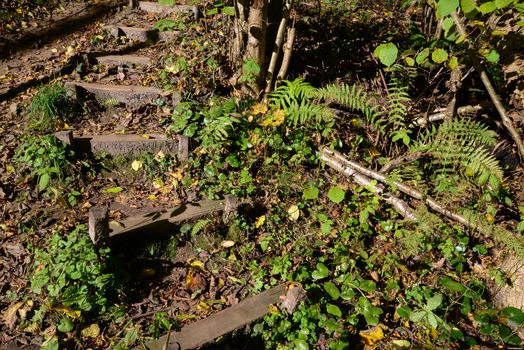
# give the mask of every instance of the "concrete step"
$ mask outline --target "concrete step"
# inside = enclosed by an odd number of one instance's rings
[[[155,28],[148,28],[132,27],[117,25],[107,25],[103,28],[110,32],[114,37],[118,37],[125,36],[131,39],[139,42],[156,41],[163,41],[168,42],[177,40],[180,36],[180,32],[176,31],[160,31]]]
[[[102,56],[97,56],[93,57],[93,61],[97,63],[97,64],[101,64],[109,66],[132,66],[136,65],[145,66],[150,66],[154,64],[151,58],[145,56],[133,55],[104,55]]]
[[[93,94],[99,103],[103,104],[110,100],[112,100],[129,106],[136,107],[151,103],[154,100],[163,96],[163,91],[160,89],[152,87],[146,87],[134,85],[109,85],[97,83],[73,82],[67,82],[65,86],[75,97],[80,98],[86,95],[86,92]],[[175,97],[171,96],[172,104],[176,101]]]
[[[139,7],[142,11],[150,13],[159,14],[157,15],[165,16],[173,14],[184,13],[194,13],[193,6],[189,5],[177,5],[169,6],[160,4],[157,2],[143,1],[139,1]]]
[[[133,156],[142,154],[146,152],[155,154],[161,151],[167,154],[173,154],[181,161],[187,160],[189,149],[189,140],[186,136],[176,135],[173,139],[162,134],[148,134],[142,135],[130,134],[90,135],[74,136],[72,131],[68,130],[55,133],[55,137],[72,147],[77,153],[99,153],[104,152],[114,156],[125,155]]]

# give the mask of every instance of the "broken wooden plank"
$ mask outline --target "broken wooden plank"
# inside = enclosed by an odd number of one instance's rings
[[[183,161],[187,160],[189,151],[189,141],[188,137],[181,135],[175,135],[174,139],[161,134],[131,135],[117,134],[119,135],[95,135],[73,136],[72,131],[68,130],[55,133],[56,138],[69,145],[76,151],[80,153],[97,153],[104,152],[112,156],[125,155],[138,155],[147,152],[156,154],[161,151],[167,154],[172,154],[176,155],[178,160]]]
[[[109,66],[131,66],[136,65],[145,66],[149,66],[153,65],[152,59],[146,56],[132,55],[105,55],[101,56],[96,56],[92,59],[98,64],[101,64]]]
[[[99,103],[104,104],[108,101],[113,101],[134,107],[138,107],[150,103],[154,100],[163,96],[163,91],[157,88],[132,85],[108,85],[96,83],[74,82],[66,82],[64,87],[72,93],[73,97],[81,97],[89,93],[93,94]]]
[[[286,285],[282,284],[242,301],[239,303],[199,321],[185,327],[180,331],[175,331],[163,336],[158,339],[145,344],[145,348],[151,350],[162,350],[167,342],[167,349],[194,349],[212,341],[221,336],[225,335],[266,315],[269,311],[269,306],[278,303],[283,295],[286,293]],[[142,349],[142,347],[138,347],[134,350]]]
[[[139,42],[156,41],[174,41],[180,37],[180,31],[160,31],[155,28],[149,28],[131,27],[116,25],[107,25],[103,27],[115,37],[125,36],[131,39]]]
[[[99,246],[107,245],[109,241],[109,228],[108,211],[107,207],[98,206],[90,207],[89,214],[88,232],[92,242],[96,245]]]
[[[139,1],[139,7],[142,11],[150,13],[158,14],[164,16],[172,14],[181,13],[179,14],[186,13],[192,13],[193,11],[192,6],[188,5],[176,5],[171,6],[163,5],[157,2],[143,1]]]
[[[228,196],[222,200],[207,200],[191,203],[187,203],[169,210],[167,209],[152,211],[145,214],[132,217],[123,220],[119,222],[111,222],[109,236],[111,245],[117,245],[131,241],[144,238],[150,238],[156,235],[164,235],[179,229],[183,223],[207,216],[224,212],[225,217],[228,215],[228,211],[235,210],[238,205],[238,201],[236,197],[232,196]]]

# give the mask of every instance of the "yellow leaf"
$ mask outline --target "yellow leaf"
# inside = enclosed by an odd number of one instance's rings
[[[154,159],[158,162],[161,162],[165,157],[164,151],[163,153],[161,150],[155,155]]]
[[[15,172],[15,168],[11,165],[7,165],[6,167],[6,171],[9,173],[11,173]]]
[[[268,307],[268,310],[270,314],[278,316],[279,314],[280,316],[280,312],[279,308],[272,304],[271,303]]]
[[[266,217],[267,216],[263,215],[259,217],[258,217],[255,224],[255,227],[258,228],[260,227],[265,223]]]
[[[65,52],[65,55],[68,56],[72,56],[74,53],[74,48],[72,46],[68,46],[68,47]]]
[[[150,200],[157,200],[157,196],[153,194],[149,195],[147,198]]]
[[[52,53],[56,53],[59,51],[55,48],[52,48],[51,51]]]
[[[66,306],[60,305],[56,306],[50,306],[49,309],[52,310],[59,311],[64,313],[68,316],[74,319],[76,319],[80,317],[81,315],[81,311],[72,309],[72,308]]]
[[[252,113],[255,115],[262,114],[266,113],[268,110],[268,108],[266,104],[264,103],[257,103],[259,104],[255,104],[252,109]]]
[[[202,301],[198,303],[197,310],[205,310],[210,308],[210,306],[206,303]]]
[[[131,166],[133,170],[137,172],[138,171],[142,168],[143,164],[143,162],[139,160],[135,160],[133,161]]]
[[[485,215],[487,220],[489,223],[493,223],[495,221],[495,217],[492,215],[488,213]]]
[[[299,208],[295,205],[291,205],[287,211],[289,215],[289,219],[292,221],[297,221],[300,215],[300,212]]]
[[[222,241],[221,244],[222,247],[227,248],[233,247],[235,244],[235,242],[230,240],[224,240],[226,241]]]
[[[154,188],[157,189],[159,189],[164,186],[164,182],[161,178],[157,178],[155,179],[154,179],[152,183]]]
[[[285,118],[285,111],[280,109],[275,111],[274,110],[273,114],[267,117],[262,121],[261,125],[264,126],[270,126],[275,127],[280,125],[284,122]]]
[[[84,337],[97,338],[100,334],[100,327],[98,326],[99,325],[95,323],[93,324],[92,324],[88,327],[84,328],[81,332],[82,336]]]
[[[366,346],[373,346],[378,343],[378,342],[384,338],[384,333],[381,327],[380,326],[376,326],[372,328],[367,330],[361,331],[359,333],[360,336]]]
[[[204,263],[200,261],[195,259],[196,260],[189,260],[188,262],[190,266],[196,269],[198,269],[203,271],[207,270],[205,269],[205,265]]]

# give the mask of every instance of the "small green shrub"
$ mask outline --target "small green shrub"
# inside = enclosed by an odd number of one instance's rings
[[[55,131],[56,127],[68,121],[72,116],[74,109],[74,103],[68,96],[66,90],[62,85],[56,84],[43,86],[33,98],[28,110],[29,122],[29,128],[33,130],[44,132],[50,132]]]
[[[62,305],[77,310],[87,312],[91,311],[95,313],[102,314],[106,312],[110,304],[106,297],[114,285],[114,275],[108,271],[105,261],[109,255],[109,248],[96,250],[89,238],[85,225],[78,225],[67,237],[63,237],[60,230],[54,231],[45,249],[35,249],[33,271],[30,282],[30,288],[33,293],[46,295],[50,306]]]

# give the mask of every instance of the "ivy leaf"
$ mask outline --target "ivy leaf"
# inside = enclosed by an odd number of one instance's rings
[[[229,16],[235,16],[235,8],[232,6],[226,6],[222,9],[222,13],[223,13]]]
[[[495,4],[497,9],[502,9],[510,5],[513,1],[514,0],[495,0]]]
[[[307,200],[315,200],[317,199],[319,194],[319,190],[318,188],[314,186],[311,186],[304,190],[303,194],[303,198]]]
[[[387,43],[379,45],[374,51],[374,55],[380,60],[382,64],[389,67],[390,66],[396,61],[398,54],[398,49],[395,44],[390,42],[391,43]]]
[[[445,275],[442,279],[441,277],[440,283],[445,287],[451,290],[451,291],[460,292],[464,292],[466,288],[461,284],[446,276]]]
[[[517,327],[523,324],[524,322],[524,314],[520,309],[513,307],[507,307],[502,310],[502,314],[506,317],[508,318],[508,324],[512,327]]]
[[[419,311],[412,312],[409,317],[410,321],[414,322],[418,322],[420,321],[426,316],[427,312],[423,310],[419,310]]]
[[[492,63],[496,63],[499,61],[500,57],[499,53],[495,50],[493,49],[492,51],[491,49],[487,55],[485,55],[486,60]]]
[[[427,310],[431,311],[436,309],[437,307],[441,305],[443,298],[442,294],[435,294],[433,297],[429,298],[427,302],[426,309]]]
[[[323,284],[324,289],[330,296],[333,300],[337,300],[338,299],[340,295],[340,291],[336,285],[332,282],[330,281]]]
[[[448,52],[442,49],[437,49],[433,51],[432,55],[432,59],[434,62],[439,64],[445,62],[448,58]]]
[[[335,186],[330,189],[328,193],[328,198],[333,202],[337,204],[338,204],[344,200],[345,196],[345,191],[343,190],[339,187]]]
[[[459,0],[440,0],[437,5],[437,10],[441,17],[443,17],[447,16],[456,11],[459,5]]]
[[[467,14],[471,12],[476,9],[477,3],[476,5],[476,0],[461,0],[460,3],[461,8],[463,12]]]
[[[315,280],[323,279],[329,275],[329,271],[327,267],[322,263],[317,263],[316,268],[316,270],[312,272],[312,278]]]
[[[416,63],[420,65],[426,60],[429,55],[430,52],[428,48],[424,48],[420,53],[418,53],[415,59]]]
[[[331,304],[327,304],[327,305],[326,309],[328,313],[332,315],[337,317],[341,317],[342,315],[342,313],[339,307],[335,305]]]
[[[102,192],[109,193],[118,193],[123,191],[123,188],[119,186],[118,187],[114,187],[102,190],[104,191]]]
[[[483,14],[487,14],[492,12],[496,10],[497,9],[496,5],[494,1],[490,1],[485,3],[484,3],[479,7],[479,11]]]
[[[50,180],[50,176],[49,173],[44,173],[40,176],[38,186],[40,191],[42,191],[47,188],[48,185]]]
[[[59,325],[57,327],[58,330],[64,333],[66,333],[70,331],[74,328],[74,324],[73,323],[70,319],[66,318],[62,318],[60,321]]]

